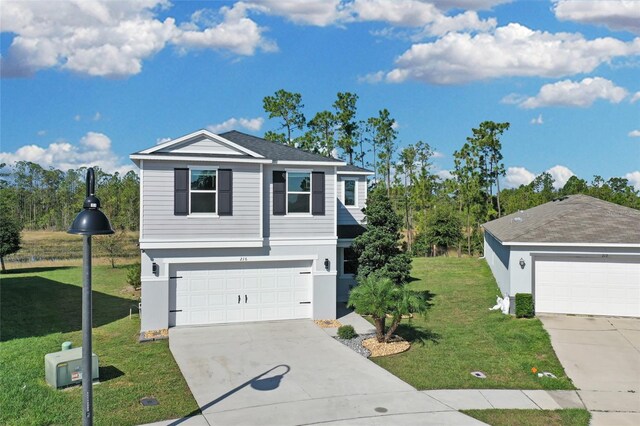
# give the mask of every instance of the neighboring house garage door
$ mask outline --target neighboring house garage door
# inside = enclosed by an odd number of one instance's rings
[[[224,323],[306,318],[311,318],[311,262],[270,262],[174,265],[173,270],[173,277],[170,281],[170,326]]]
[[[625,258],[611,256],[595,258],[579,257],[560,257],[556,259],[540,258],[535,261],[535,311],[541,313],[556,313],[624,316],[640,316],[640,261],[639,257]]]

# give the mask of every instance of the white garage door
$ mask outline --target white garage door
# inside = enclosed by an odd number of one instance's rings
[[[269,262],[177,265],[170,281],[170,326],[273,320],[307,318],[311,318],[311,262],[299,262]]]
[[[640,259],[636,258],[625,259],[612,257],[594,258],[562,257],[554,260],[548,259],[535,260],[535,312],[623,316],[640,316]]]

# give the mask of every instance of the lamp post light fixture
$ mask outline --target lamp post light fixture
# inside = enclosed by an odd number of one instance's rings
[[[524,269],[526,265],[526,264],[523,258],[522,257],[519,261],[519,266],[520,264],[521,269]]]
[[[86,176],[86,196],[83,206],[83,210],[77,215],[67,233],[83,235],[83,277],[82,300],[82,382],[83,404],[83,426],[93,426],[92,353],[92,301],[91,278],[91,235],[113,234],[114,232],[108,219],[100,210],[100,201],[95,195],[95,176],[93,168],[88,168]]]

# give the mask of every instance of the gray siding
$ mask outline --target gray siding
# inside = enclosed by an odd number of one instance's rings
[[[336,199],[334,191],[335,177],[334,167],[302,167],[270,165],[264,167],[264,189],[263,193],[264,201],[264,229],[265,237],[292,237],[296,238],[331,237],[336,235],[334,212],[336,204]],[[294,169],[320,171],[325,172],[325,215],[321,216],[303,215],[295,215],[273,216],[272,186],[272,171],[277,170],[296,170]]]
[[[338,174],[338,225],[361,224],[365,218],[362,209],[364,208],[366,200],[366,186],[367,184],[365,176],[359,175],[350,175]],[[345,207],[344,202],[344,181],[353,179],[357,180],[357,193],[356,206]]]
[[[163,162],[146,160],[144,163],[142,205],[142,222],[141,240],[165,240],[169,241],[190,240],[221,240],[260,239],[260,230],[259,193],[260,183],[259,165],[238,163],[215,163],[220,168],[228,168],[233,170],[233,216],[205,217],[174,216],[174,168],[188,167],[194,165],[203,166],[208,163],[186,162]]]
[[[510,256],[510,249],[508,246],[504,246],[492,236],[489,232],[485,231],[484,234],[484,250],[485,258],[490,268],[503,295],[505,294],[514,295],[511,291],[510,280],[509,262]]]

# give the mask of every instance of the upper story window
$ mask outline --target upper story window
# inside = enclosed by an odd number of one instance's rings
[[[197,168],[190,168],[190,213],[194,214],[201,213],[216,213],[217,187],[217,170],[213,169]]]
[[[357,181],[354,179],[349,179],[344,181],[344,202],[345,206],[350,207],[357,206]]]
[[[311,172],[287,172],[287,213],[311,213]]]

